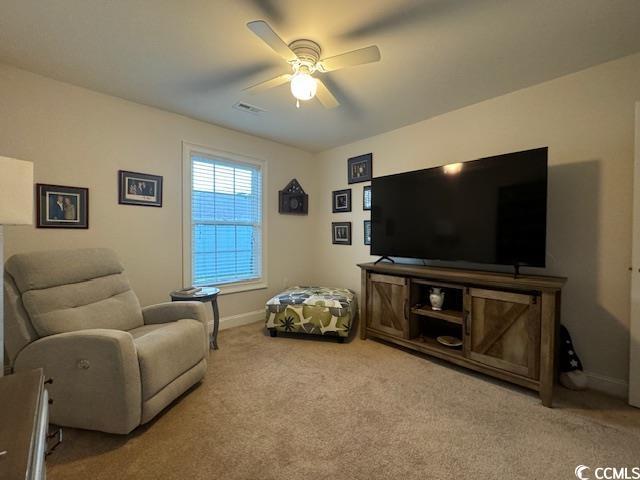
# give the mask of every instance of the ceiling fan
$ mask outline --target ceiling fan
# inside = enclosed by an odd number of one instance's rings
[[[247,27],[290,64],[293,73],[280,75],[272,79],[257,84],[245,89],[248,93],[258,93],[290,82],[291,93],[296,99],[296,104],[299,109],[300,101],[311,100],[315,95],[325,108],[334,108],[338,106],[339,102],[322,81],[312,75],[318,72],[322,73],[331,72],[342,68],[380,61],[381,56],[377,46],[371,46],[327,58],[321,59],[321,48],[317,43],[306,39],[295,40],[287,45],[265,21],[260,20],[247,23]]]

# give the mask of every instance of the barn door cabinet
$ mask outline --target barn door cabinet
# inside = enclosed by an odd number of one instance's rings
[[[370,277],[371,293],[368,298],[370,315],[370,324],[372,328],[380,331],[400,338],[407,339],[411,338],[410,325],[408,321],[407,313],[409,298],[409,280],[404,277],[377,274],[373,273]]]
[[[555,376],[557,334],[560,318],[560,297],[565,278],[522,275],[517,277],[507,274],[469,270],[386,264],[360,264],[362,276],[361,303],[361,339],[375,338],[425,353],[480,372],[538,391],[544,406],[551,406]],[[434,286],[445,292],[445,301],[441,310],[431,309],[428,295]],[[460,347],[444,346],[436,339],[441,336],[447,336],[461,339]]]

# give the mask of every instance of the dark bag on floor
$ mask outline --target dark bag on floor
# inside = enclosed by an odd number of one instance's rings
[[[559,368],[560,372],[569,372],[577,370],[583,371],[582,364],[574,348],[569,332],[565,326],[561,324],[560,329],[560,355]]]

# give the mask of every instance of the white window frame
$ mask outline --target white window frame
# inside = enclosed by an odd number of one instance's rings
[[[183,186],[183,216],[182,220],[183,240],[182,246],[183,254],[183,287],[189,287],[193,285],[192,268],[192,218],[191,214],[192,200],[192,155],[198,155],[216,160],[248,164],[259,167],[261,171],[261,190],[262,194],[261,215],[262,248],[261,257],[261,277],[253,280],[215,285],[221,290],[220,295],[268,288],[267,275],[267,225],[266,208],[268,204],[267,193],[267,162],[264,160],[229,152],[216,150],[208,147],[187,142],[183,142],[182,182]]]

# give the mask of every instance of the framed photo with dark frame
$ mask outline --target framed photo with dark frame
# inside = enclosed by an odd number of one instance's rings
[[[342,190],[332,191],[332,212],[334,213],[351,212],[352,209],[351,204],[351,189],[346,189]]]
[[[364,186],[363,191],[363,210],[371,210],[371,187],[370,185],[368,186]]]
[[[348,183],[350,184],[371,181],[372,177],[372,153],[368,153],[360,156],[354,157],[348,159]]]
[[[371,245],[371,221],[369,220],[365,220],[364,223],[364,245]]]
[[[332,222],[332,243],[338,245],[351,245],[352,242],[351,237],[351,222]]]
[[[163,181],[163,176],[120,170],[118,172],[118,184],[119,204],[162,207]]]
[[[38,183],[36,186],[36,205],[37,211],[36,228],[57,228],[80,229],[88,229],[89,225],[89,193],[88,188],[45,184]]]

